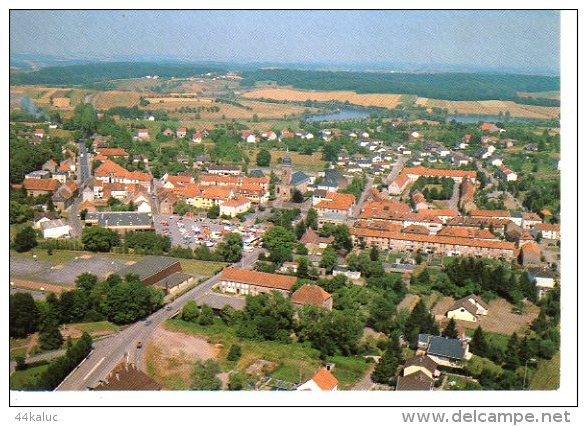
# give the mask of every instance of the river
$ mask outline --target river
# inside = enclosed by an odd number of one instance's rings
[[[342,121],[360,119],[367,118],[370,116],[370,112],[366,110],[345,109],[343,110],[339,110],[331,113],[323,114],[316,114],[310,116],[305,120],[309,122],[332,121]]]

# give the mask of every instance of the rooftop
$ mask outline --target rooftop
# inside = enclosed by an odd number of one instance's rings
[[[132,265],[124,267],[116,272],[117,275],[124,277],[129,274],[138,275],[141,280],[144,280],[156,274],[165,269],[178,263],[178,259],[161,256],[146,256],[146,257]]]

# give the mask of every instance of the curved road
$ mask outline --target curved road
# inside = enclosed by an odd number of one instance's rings
[[[91,353],[55,390],[86,390],[94,387],[107,376],[112,369],[125,358],[130,362],[134,364],[141,370],[145,370],[145,350],[155,330],[176,313],[189,300],[197,300],[205,295],[216,284],[220,281],[220,272],[214,276],[201,283],[147,318],[128,327],[122,331],[108,338],[95,342]],[[260,249],[255,249],[248,253],[244,253],[243,259],[234,266],[247,267],[251,265],[257,260]],[[143,343],[142,348],[136,348],[139,341]]]

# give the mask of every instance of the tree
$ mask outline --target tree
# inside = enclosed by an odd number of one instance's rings
[[[320,262],[320,267],[324,268],[328,274],[332,273],[333,269],[337,266],[338,262],[337,256],[336,252],[332,246],[329,246],[324,249]]]
[[[191,211],[191,207],[185,202],[185,200],[180,199],[175,203],[173,207],[176,214],[183,216],[187,213]]]
[[[304,220],[301,220],[296,224],[295,229],[295,233],[298,240],[304,235],[307,229]]]
[[[49,311],[44,316],[41,322],[39,330],[39,345],[42,350],[51,350],[60,348],[63,343],[63,338],[59,329],[59,320],[54,312]]]
[[[470,343],[470,350],[477,355],[482,357],[486,357],[489,353],[489,345],[485,337],[485,335],[481,326],[479,326],[476,328]]]
[[[204,361],[196,361],[191,376],[192,384],[191,388],[194,390],[217,390],[221,389],[222,382],[217,376],[221,371],[219,364],[215,361],[211,359]]]
[[[459,335],[458,332],[454,318],[451,318],[448,322],[442,333],[442,335],[448,338],[456,339]]]
[[[370,251],[369,256],[371,261],[375,261],[379,260],[379,251],[377,247],[378,246],[373,246]]]
[[[210,219],[217,219],[220,215],[220,209],[219,205],[212,205],[207,211],[207,217]]]
[[[40,314],[36,304],[31,294],[23,292],[18,292],[18,293],[10,295],[9,304],[9,331],[10,337],[20,338],[36,331],[39,323]]]
[[[201,308],[198,320],[198,324],[204,326],[212,325],[214,321],[214,317],[212,308],[204,303]]]
[[[194,300],[189,300],[183,307],[181,313],[181,319],[185,321],[191,322],[195,322],[198,320],[199,312],[198,306]]]
[[[231,346],[227,355],[227,360],[230,361],[237,361],[241,358],[242,354],[242,350],[240,346],[235,344],[231,345]]]
[[[377,364],[371,375],[371,379],[375,382],[390,385],[395,379],[401,359],[401,350],[397,333],[394,333],[391,337],[387,348]]]
[[[30,226],[24,226],[16,235],[13,243],[14,247],[17,252],[24,252],[28,251],[37,246],[36,231]]]
[[[297,189],[296,188],[293,192],[292,197],[292,202],[297,203],[303,203],[304,201],[304,195]]]
[[[318,229],[318,215],[316,210],[312,207],[310,207],[307,213],[305,223],[307,227],[316,230]]]
[[[300,257],[296,259],[298,263],[298,266],[296,274],[298,278],[309,278],[309,261],[307,257]]]
[[[290,250],[296,245],[297,241],[295,234],[290,230],[281,226],[274,226],[266,231],[263,236],[264,246],[271,252],[279,248],[286,248]]]
[[[331,235],[335,238],[334,244],[334,248],[346,250],[348,252],[352,250],[353,244],[352,238],[348,226],[344,224],[342,224],[335,227]]]
[[[266,149],[262,149],[258,152],[257,156],[256,161],[257,166],[262,167],[269,167],[270,165],[271,160],[271,156],[270,152]]]
[[[243,243],[242,238],[240,234],[234,233],[229,233],[224,236],[224,241],[218,244],[216,251],[217,254],[222,257],[223,260],[227,262],[232,263],[236,262],[240,260],[242,255],[242,247]]]
[[[245,383],[245,379],[241,373],[237,372],[234,372],[229,375],[229,381],[228,386],[229,390],[235,391],[236,390],[242,390],[244,387]]]
[[[88,228],[84,228],[82,232],[82,242],[85,250],[96,252],[107,252],[119,244],[119,237],[117,233],[109,229],[104,228],[100,226],[93,226]]]

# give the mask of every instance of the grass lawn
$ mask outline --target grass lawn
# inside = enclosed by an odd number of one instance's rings
[[[10,250],[10,255],[18,256],[23,257],[30,257],[34,254],[36,255],[38,260],[49,263],[54,266],[72,261],[74,258],[83,255],[92,254],[94,253],[80,251],[60,250],[54,250],[52,255],[48,255],[45,249],[34,248],[31,251],[23,253],[19,253],[13,250]]]
[[[219,353],[219,362],[224,372],[235,369],[243,372],[257,360],[262,359],[275,363],[277,367],[269,373],[272,378],[294,383],[307,380],[314,374],[321,364],[318,351],[305,343],[284,343],[268,341],[255,341],[243,339],[236,336],[233,329],[227,326],[220,319],[215,319],[215,323],[210,326],[204,326],[175,319],[171,319],[165,322],[165,328],[172,331],[206,336],[209,343],[215,345],[221,345]],[[349,388],[363,377],[369,365],[363,358],[353,357],[336,356],[328,359],[328,362],[334,362],[336,366],[333,373],[340,382],[341,388]],[[232,344],[238,344],[242,350],[242,357],[236,362],[227,361],[226,356]]]
[[[446,376],[448,377],[446,385],[443,390],[464,390],[466,385],[469,383],[476,383],[469,380],[463,377],[451,375],[449,374]],[[454,385],[450,385],[449,382],[455,382]]]
[[[203,276],[210,276],[214,275],[222,269],[228,263],[218,262],[204,261],[192,259],[179,259],[182,268],[185,273]]]
[[[485,368],[499,375],[503,372],[503,367],[499,366],[492,361],[486,358],[480,357],[474,354],[471,359],[467,361],[467,365],[473,376],[478,376]]]
[[[10,390],[29,390],[35,388],[34,384],[36,383],[40,376],[48,367],[48,361],[44,361],[31,366],[24,370],[15,371],[10,377]]]
[[[489,343],[498,347],[504,350],[507,348],[507,344],[510,336],[501,334],[484,331],[484,334]],[[474,333],[474,329],[466,329],[466,336],[472,337]]]
[[[541,360],[538,364],[537,368],[530,380],[529,387],[530,390],[555,390],[559,388],[560,384],[560,352],[557,352],[551,360]]]

